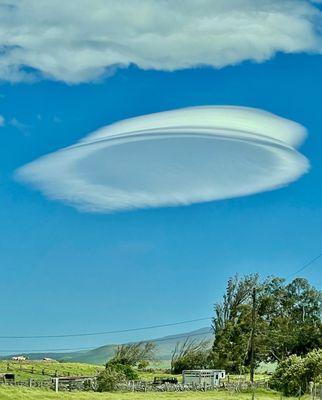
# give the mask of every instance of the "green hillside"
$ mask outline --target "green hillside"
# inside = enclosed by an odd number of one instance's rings
[[[98,372],[104,368],[102,366],[79,363],[52,362],[36,360],[14,361],[2,360],[0,363],[0,373],[6,373],[4,372],[14,373],[17,381],[31,378],[35,380],[46,380],[56,375],[59,376],[92,376],[97,375]]]
[[[94,364],[99,365],[103,365],[108,359],[112,357],[117,346],[116,344],[110,344],[90,350],[78,352],[60,353],[30,353],[24,354],[31,360],[40,360],[46,357],[52,358],[58,361],[72,362]],[[174,348],[177,343],[183,343],[188,338],[196,340],[211,340],[213,335],[211,330],[209,327],[177,335],[172,335],[151,340],[151,341],[156,343],[156,358],[162,362],[162,366],[168,366]],[[3,359],[10,359],[13,355],[8,355],[1,358]]]

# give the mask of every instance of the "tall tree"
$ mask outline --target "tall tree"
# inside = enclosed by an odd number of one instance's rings
[[[234,372],[241,372],[245,366],[249,365],[250,361],[250,341],[252,325],[251,323],[252,297],[253,289],[259,285],[257,275],[249,275],[242,278],[234,277],[229,279],[226,290],[222,302],[215,305],[215,317],[213,321],[213,327],[215,335],[215,339],[212,351],[212,360],[215,367],[221,367]]]
[[[107,365],[115,364],[119,364],[132,366],[136,366],[140,363],[144,361],[153,361],[155,358],[155,351],[156,345],[152,342],[138,342],[136,343],[124,344],[117,347],[116,351],[112,359],[108,361]]]
[[[282,360],[291,354],[305,354],[311,350],[322,346],[321,301],[321,292],[312,287],[304,278],[297,278],[287,285],[282,278],[269,277],[264,282],[260,282],[257,275],[250,275],[242,278],[235,277],[230,279],[222,302],[215,305],[215,315],[213,323],[215,334],[215,339],[212,351],[212,358],[214,366],[222,367],[232,371],[240,371],[245,367],[254,366],[261,361],[278,361]],[[256,289],[256,310],[254,310],[252,299],[252,293]],[[257,327],[254,332],[254,323]]]

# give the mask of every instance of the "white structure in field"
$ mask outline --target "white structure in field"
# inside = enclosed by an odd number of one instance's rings
[[[185,370],[182,372],[183,376],[183,384],[190,384],[205,385],[203,384],[214,386],[218,386],[220,382],[220,380],[225,378],[226,375],[225,370],[218,370],[207,369],[203,370]]]

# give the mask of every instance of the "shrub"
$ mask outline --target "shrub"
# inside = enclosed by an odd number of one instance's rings
[[[145,360],[141,361],[138,365],[138,369],[141,370],[146,370],[149,365],[149,361]]]
[[[143,362],[148,362],[154,360],[154,353],[156,345],[151,342],[137,342],[139,343],[126,344],[118,346],[118,347],[113,357],[110,361],[120,364],[135,366]]]
[[[114,369],[115,371],[120,373],[124,375],[126,380],[136,380],[138,379],[138,375],[136,371],[132,366],[126,364],[122,364],[112,360],[106,364],[106,369]]]
[[[126,377],[124,373],[121,371],[111,366],[108,366],[107,368],[98,375],[97,382],[97,391],[102,392],[110,391],[114,391],[117,390],[117,386],[118,384],[126,381]]]
[[[207,368],[209,363],[209,359],[208,342],[204,341],[201,342],[197,341],[190,341],[188,338],[182,345],[178,344],[175,349],[172,355],[171,366],[171,373],[176,374],[182,373],[183,370],[192,369],[200,369]]]
[[[322,349],[318,350],[314,350],[302,357],[293,355],[282,361],[278,366],[270,381],[270,385],[272,388],[280,391],[287,396],[294,395],[300,392],[304,394],[308,387],[310,382],[318,383],[322,378]]]

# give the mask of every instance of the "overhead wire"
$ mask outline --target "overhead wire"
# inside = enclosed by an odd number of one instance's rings
[[[85,351],[96,350],[102,347],[112,346],[114,345],[102,345],[94,347],[72,348],[67,348],[45,349],[0,349],[0,353],[17,352],[27,353],[36,352],[44,352],[73,351]],[[203,336],[208,335],[213,332],[209,327],[209,331],[205,332],[193,333],[189,334],[186,333],[177,335],[169,336],[163,338],[139,341],[137,342],[143,343],[147,343],[151,342],[156,343],[167,341],[174,340],[182,338],[188,339],[192,337]],[[115,345],[115,346],[119,346],[121,344]],[[127,342],[122,344],[128,344]]]
[[[148,326],[144,327],[130,328],[118,330],[103,331],[95,332],[83,333],[67,334],[47,335],[13,336],[0,336],[0,339],[29,339],[52,338],[61,338],[76,337],[93,336],[113,334],[132,332],[139,331],[147,330],[166,327],[175,326],[196,322],[201,321],[210,320],[212,317],[206,317],[170,323],[155,325]]]

